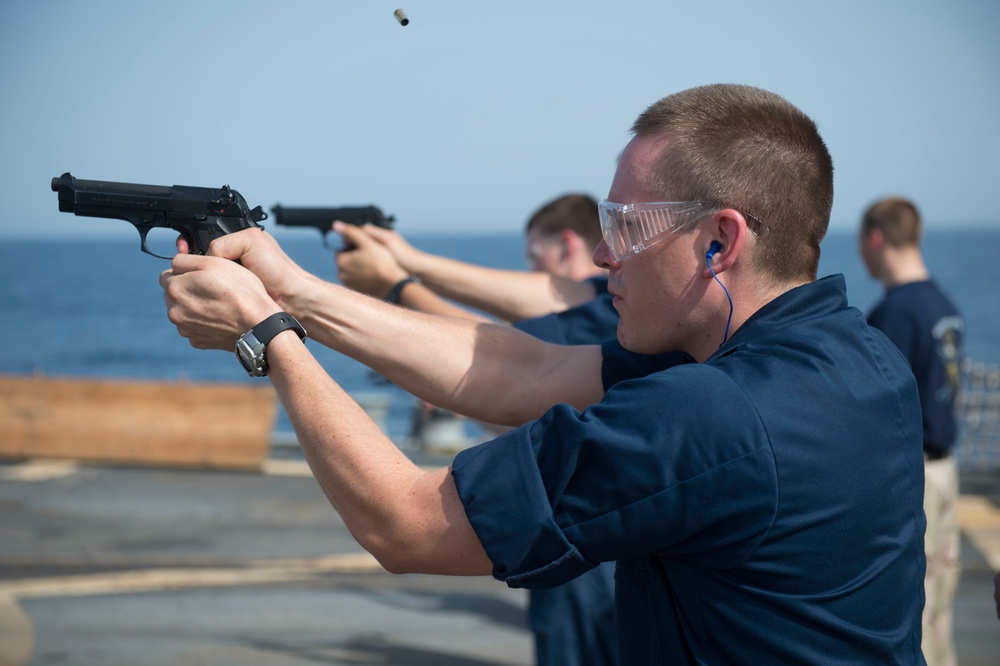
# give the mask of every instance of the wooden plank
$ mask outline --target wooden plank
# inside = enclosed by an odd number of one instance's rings
[[[38,376],[0,376],[0,458],[62,458],[113,463],[167,466],[258,469],[267,458],[277,410],[276,394],[270,385],[257,385],[53,378]]]

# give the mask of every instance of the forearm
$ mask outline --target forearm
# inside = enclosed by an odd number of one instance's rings
[[[462,318],[482,322],[490,322],[487,318],[460,307],[444,299],[419,282],[405,286],[399,298],[399,304],[411,310],[431,314]]]
[[[511,271],[478,266],[435,255],[420,253],[405,267],[435,293],[507,321],[518,321],[561,311],[587,301],[595,296],[593,286],[535,271]]]
[[[278,297],[281,307],[301,321],[312,338],[367,365],[406,390],[428,402],[483,421],[505,425],[517,425],[541,416],[551,406],[561,401],[582,408],[601,399],[600,348],[568,347],[548,344],[505,326],[407,311],[310,276],[292,293]]]
[[[295,335],[281,334],[268,345],[269,375],[291,420],[305,456],[322,489],[355,538],[389,571],[465,575],[490,573],[491,566],[466,517],[449,470],[423,471],[406,458],[352,399],[323,370]]]

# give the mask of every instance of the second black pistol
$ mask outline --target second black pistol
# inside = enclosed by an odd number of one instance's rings
[[[369,224],[392,230],[396,218],[384,214],[381,209],[374,205],[362,206],[332,207],[286,207],[276,204],[271,210],[275,222],[279,225],[293,227],[313,227],[319,230],[323,237],[323,243],[325,247],[330,247],[328,243],[328,235],[332,230],[332,223],[337,220],[357,226]]]

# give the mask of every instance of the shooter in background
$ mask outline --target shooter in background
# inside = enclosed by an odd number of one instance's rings
[[[592,254],[602,237],[596,199],[583,194],[567,194],[545,204],[530,217],[525,230],[526,257],[534,273],[491,269],[423,253],[412,247],[395,232],[373,226],[335,225],[349,250],[337,253],[338,278],[344,285],[376,297],[384,297],[414,310],[484,321],[489,320],[445,300],[416,280],[398,263],[392,251],[411,257],[411,266],[427,266],[424,273],[440,281],[476,282],[503,303],[519,303],[519,312],[537,310],[531,299],[553,308],[563,307],[586,293],[576,286],[594,285],[589,301],[548,315],[513,322],[514,326],[546,341],[567,344],[597,344],[615,338],[619,318],[607,290],[607,272],[593,264]],[[529,623],[534,635],[537,666],[604,666],[617,663],[614,609],[614,564],[607,561],[575,579],[555,588],[529,590]],[[488,311],[500,311],[476,293],[475,304]],[[554,300],[553,291],[567,295]],[[541,292],[527,288],[536,283]],[[516,310],[508,305],[508,315]]]
[[[608,320],[618,321],[607,292],[607,272],[593,264],[592,254],[601,239],[596,200],[586,194],[567,194],[548,202],[531,216],[525,230],[526,255],[531,271],[504,270],[479,266],[418,250],[396,232],[368,225],[362,229],[386,251],[360,240],[355,230],[339,223],[334,226],[356,250],[337,254],[337,263],[340,280],[349,287],[420,311],[490,321],[443,300],[449,299],[506,321],[517,322],[561,312],[590,303],[597,297],[594,329],[603,329]],[[571,345],[571,341],[551,340]],[[433,298],[429,292],[442,298]]]
[[[869,274],[885,286],[884,297],[867,316],[869,324],[883,331],[908,359],[917,382],[923,417],[923,443],[925,464],[924,507],[927,523],[925,536],[926,566],[922,648],[928,666],[955,666],[956,656],[953,641],[953,605],[960,574],[959,552],[960,540],[957,520],[958,476],[952,453],[957,438],[958,426],[955,409],[964,331],[964,321],[956,306],[932,278],[921,253],[921,218],[915,205],[906,199],[893,197],[883,199],[871,205],[861,219],[860,252]]]

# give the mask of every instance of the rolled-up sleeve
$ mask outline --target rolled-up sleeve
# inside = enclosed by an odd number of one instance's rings
[[[504,434],[491,442],[461,452],[453,463],[453,475],[468,517],[494,566],[493,576],[515,587],[545,588],[561,584],[594,567],[597,563],[586,562],[574,545],[569,542],[557,522],[537,463],[535,449],[530,436],[531,424]]]

